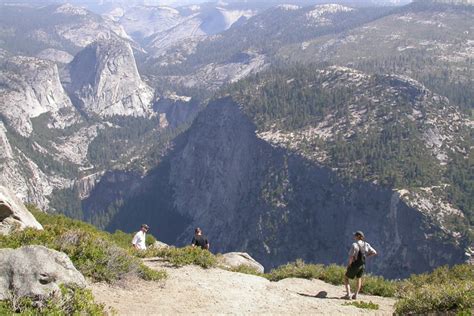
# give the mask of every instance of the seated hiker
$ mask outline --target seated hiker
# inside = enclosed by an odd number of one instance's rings
[[[347,294],[342,298],[347,299],[357,299],[362,283],[362,278],[365,268],[365,258],[376,255],[377,253],[374,248],[371,247],[370,244],[365,241],[365,237],[362,231],[358,231],[354,233],[354,238],[356,242],[353,243],[349,252],[349,260],[347,268],[344,279],[345,286]],[[357,278],[357,287],[355,292],[351,297],[349,279]]]
[[[209,250],[209,246],[210,246],[207,238],[202,234],[202,231],[199,227],[195,229],[195,234],[192,240],[192,244],[191,242],[192,247],[196,247],[197,246],[202,248],[200,249],[205,249]]]
[[[146,250],[146,242],[145,244],[146,238],[146,233],[149,229],[149,226],[146,224],[142,224],[140,229],[135,235],[132,240],[132,246],[136,249],[142,250]]]

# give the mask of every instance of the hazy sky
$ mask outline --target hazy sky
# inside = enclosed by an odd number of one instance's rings
[[[331,0],[257,0],[0,0],[0,3],[29,3],[38,5],[52,3],[61,3],[68,2],[77,5],[85,6],[90,8],[107,7],[111,5],[116,4],[123,6],[132,6],[137,4],[156,5],[163,5],[176,6],[201,3],[206,2],[238,2],[261,3],[289,3],[308,4],[326,2],[331,2]],[[404,4],[410,2],[410,0],[346,0],[345,2],[357,3],[358,1],[365,2],[371,1],[374,3]],[[341,2],[336,0],[332,2]]]

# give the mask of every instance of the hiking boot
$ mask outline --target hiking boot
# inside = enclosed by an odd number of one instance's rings
[[[350,300],[351,300],[351,298],[350,294],[346,294],[345,296],[341,297],[341,299]]]
[[[357,300],[357,295],[355,292],[352,296],[353,301],[354,300]]]

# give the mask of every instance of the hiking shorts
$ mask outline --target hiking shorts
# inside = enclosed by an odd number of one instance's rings
[[[345,276],[349,278],[349,279],[360,278],[361,278],[365,270],[365,266],[364,265],[360,266],[354,266],[352,265],[347,268],[347,270]]]

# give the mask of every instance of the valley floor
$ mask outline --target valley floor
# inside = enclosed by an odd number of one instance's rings
[[[395,299],[361,295],[359,301],[372,302],[379,305],[379,310],[373,311],[343,305],[348,302],[340,298],[344,293],[343,286],[334,286],[318,280],[293,279],[285,279],[278,282],[272,282],[260,277],[232,272],[216,268],[206,270],[196,266],[188,266],[181,268],[173,268],[160,261],[149,260],[145,263],[152,268],[167,270],[168,278],[162,282],[151,282],[135,279],[126,281],[122,284],[110,285],[103,283],[98,283],[91,286],[97,302],[103,303],[107,306],[111,307],[120,315],[157,315],[161,314],[170,315],[195,313],[200,314],[249,314],[253,315],[270,314],[285,314],[366,315],[393,315]],[[318,298],[314,296],[322,291],[327,292],[327,298]]]

